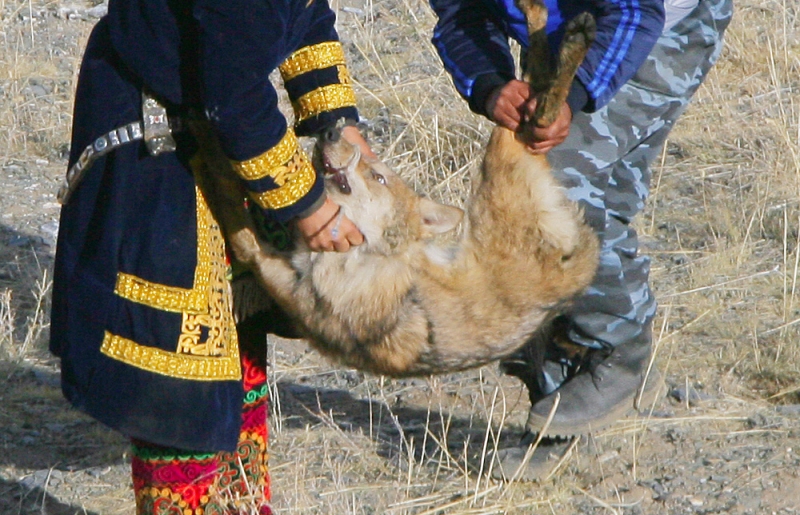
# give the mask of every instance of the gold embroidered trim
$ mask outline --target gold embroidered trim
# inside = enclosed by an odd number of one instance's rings
[[[122,298],[164,311],[182,313],[181,333],[176,344],[176,352],[142,345],[114,334],[106,333],[101,349],[102,354],[142,369],[176,378],[199,380],[240,380],[241,376],[237,335],[233,318],[231,292],[226,278],[227,270],[225,243],[220,226],[214,218],[200,189],[196,186],[197,256],[194,284],[191,290],[157,284],[128,274],[119,273],[115,292]],[[190,163],[193,169],[205,165],[197,158]],[[200,341],[204,333],[207,340]]]
[[[348,68],[343,65],[337,67],[339,81],[341,84],[350,85],[352,84],[352,79],[349,72]]]
[[[199,312],[203,309],[206,301],[205,291],[191,290],[168,286],[150,282],[135,276],[119,272],[115,289],[115,294],[125,299],[157,309],[172,312],[192,311]]]
[[[279,66],[280,71],[284,81],[288,81],[302,74],[312,71],[345,64],[345,57],[343,49],[340,42],[336,41],[332,42],[326,42],[301,48],[295,52]]]
[[[328,111],[343,107],[356,106],[356,101],[355,94],[351,85],[347,84],[334,84],[319,88],[302,96],[292,104],[298,123]]]
[[[112,358],[138,368],[176,378],[206,381],[231,380],[241,380],[241,374],[238,353],[238,345],[233,345],[231,349],[236,351],[226,358],[215,358],[183,355],[162,350],[157,348],[141,345],[131,340],[106,332],[101,348],[102,353]]]
[[[250,197],[264,209],[278,209],[292,205],[306,195],[313,187],[316,177],[316,172],[304,153],[297,153],[295,159],[288,166],[282,167],[275,172],[274,180],[280,187],[263,192],[249,192]]]
[[[299,142],[293,130],[289,128],[283,138],[273,147],[262,154],[248,160],[239,162],[235,161],[231,162],[234,169],[240,177],[246,180],[257,180],[274,174],[274,169],[280,166],[284,166],[300,152]]]
[[[157,309],[170,312],[180,312],[184,311],[199,313],[207,310],[208,296],[208,286],[210,278],[212,265],[210,244],[212,225],[219,231],[218,227],[199,189],[196,188],[197,208],[197,262],[195,270],[194,284],[191,290],[154,283],[132,275],[119,272],[115,288],[115,294],[125,299]],[[223,263],[224,261],[224,246],[223,248]]]

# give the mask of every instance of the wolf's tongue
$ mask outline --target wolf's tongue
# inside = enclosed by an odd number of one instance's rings
[[[341,170],[335,171],[332,176],[332,179],[339,189],[341,193],[346,194],[351,194],[351,188],[347,179],[345,172]]]

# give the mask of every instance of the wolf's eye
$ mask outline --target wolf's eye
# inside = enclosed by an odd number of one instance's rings
[[[382,175],[374,171],[372,171],[372,177],[378,182],[383,185],[387,184],[386,178]]]

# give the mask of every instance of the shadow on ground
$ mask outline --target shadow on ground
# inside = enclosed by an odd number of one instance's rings
[[[0,294],[4,296],[0,324],[0,513],[19,515],[34,514],[63,515],[86,512],[81,508],[61,503],[47,491],[62,481],[61,476],[80,470],[105,470],[110,464],[119,464],[127,446],[124,440],[70,407],[61,395],[58,362],[47,350],[49,315],[49,291],[42,300],[36,295],[52,277],[53,242],[38,236],[23,234],[0,224]],[[30,332],[30,326],[40,328],[35,333]]]
[[[485,420],[474,417],[459,417],[450,413],[416,407],[389,407],[385,402],[378,400],[359,399],[345,389],[331,389],[299,385],[289,381],[278,381],[277,386],[280,393],[282,423],[284,428],[295,429],[322,424],[335,426],[342,431],[369,435],[378,446],[378,454],[394,463],[407,458],[409,451],[418,462],[439,455],[446,449],[450,456],[459,457],[466,453],[470,466],[479,467],[486,445],[491,449],[496,443],[499,448],[513,445],[519,441],[520,433],[512,431],[499,432],[496,428],[489,429]],[[487,442],[487,430],[491,431]]]
[[[43,514],[50,515],[98,515],[80,508],[62,503],[46,493],[46,489],[38,487],[31,488],[24,482],[10,482],[0,479],[0,513],[10,515],[39,515]]]

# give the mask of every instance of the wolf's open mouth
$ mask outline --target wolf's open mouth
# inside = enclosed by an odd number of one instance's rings
[[[325,173],[337,186],[342,194],[350,194],[352,191],[347,178],[344,168],[339,168],[332,166],[326,156],[323,160],[325,169]]]

